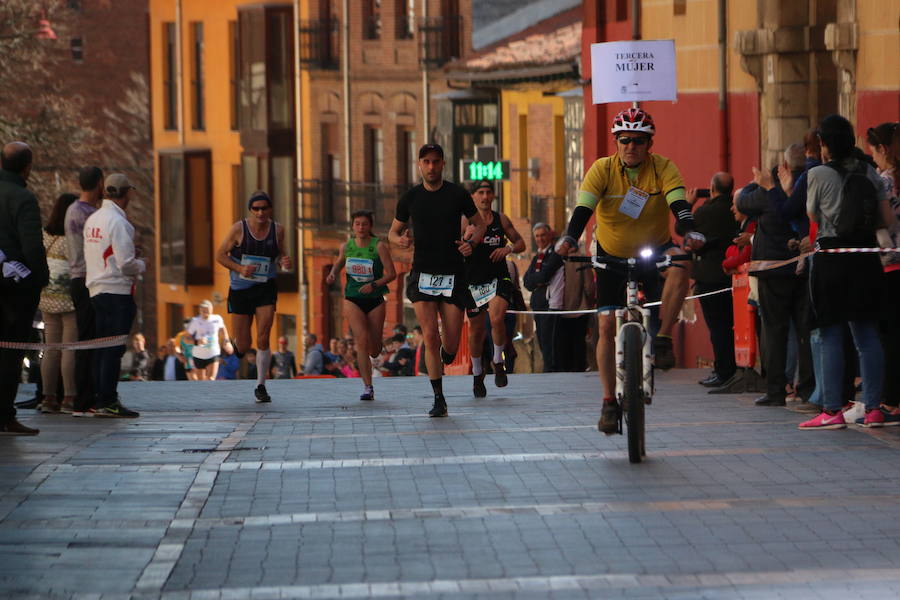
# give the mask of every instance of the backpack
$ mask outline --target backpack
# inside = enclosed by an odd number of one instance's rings
[[[848,242],[866,245],[875,245],[875,233],[877,228],[878,202],[878,191],[874,184],[867,176],[868,164],[860,160],[853,171],[847,171],[834,160],[826,164],[839,173],[842,178],[839,207],[834,220],[834,224],[837,237]]]

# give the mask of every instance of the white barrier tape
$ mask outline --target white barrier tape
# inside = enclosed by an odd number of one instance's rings
[[[0,348],[4,349],[25,350],[82,350],[106,348],[126,345],[128,337],[127,335],[121,335],[74,342],[49,343],[27,342],[12,342],[0,341]]]
[[[596,309],[589,309],[585,310],[570,310],[566,311],[558,310],[536,311],[530,311],[508,310],[507,314],[530,314],[553,315],[578,314],[590,314],[600,312]],[[697,295],[685,296],[685,300],[695,299],[731,291],[732,287],[728,287]],[[657,302],[646,303],[641,306],[645,307],[651,307],[660,306],[662,302],[656,301]]]
[[[836,248],[832,249],[820,249],[813,251],[803,253],[795,257],[788,259],[776,261],[768,260],[761,260],[751,261],[748,265],[748,269],[750,273],[780,268],[797,262],[816,253],[833,253],[837,254],[854,253],[891,253],[900,252],[900,248]]]

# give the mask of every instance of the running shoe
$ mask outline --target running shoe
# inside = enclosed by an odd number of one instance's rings
[[[486,397],[487,393],[486,388],[484,384],[485,374],[483,371],[480,375],[473,376],[473,394],[475,398],[482,398]]]
[[[886,405],[882,405],[882,409],[884,413],[885,419],[885,426],[891,426],[900,425],[900,408]]]
[[[74,411],[74,400],[70,397],[65,397],[60,405],[60,412],[66,414],[72,414]]]
[[[436,396],[434,402],[433,408],[429,411],[428,415],[433,418],[438,417],[448,417],[448,411],[446,402],[443,396]]]
[[[254,392],[255,398],[255,403],[267,403],[271,402],[271,398],[268,393],[264,384],[259,384],[256,388]]]
[[[45,396],[40,406],[40,411],[45,414],[55,414],[60,412],[60,405],[59,401],[54,398],[48,397]]]
[[[127,408],[118,401],[115,402],[107,406],[97,409],[95,413],[97,417],[114,418],[135,418],[139,417],[139,413]]]
[[[73,410],[71,414],[73,417],[86,418],[92,418],[97,416],[97,409],[92,407],[82,410]]]
[[[619,433],[620,409],[619,403],[614,400],[610,401],[604,401],[602,406],[601,415],[598,424],[598,430],[608,435]]]
[[[798,429],[803,430],[822,430],[843,429],[847,427],[843,412],[838,412],[832,415],[824,411],[815,417],[798,425]]]
[[[864,427],[870,428],[881,427],[888,425],[886,416],[881,407],[864,412],[866,416],[855,419],[855,423]],[[890,423],[890,425],[898,425],[897,421]]]
[[[862,402],[850,401],[842,410],[844,418],[846,423],[854,423],[861,419],[865,418],[866,411]]]
[[[446,351],[442,345],[440,348],[440,357],[444,365],[450,365],[455,358],[455,354],[451,354]]]
[[[494,375],[494,382],[496,387],[501,388],[507,386],[508,380],[506,372],[504,363],[493,363]]]
[[[363,394],[360,395],[360,401],[374,401],[374,390],[372,386],[366,386],[364,390]]]
[[[668,370],[674,367],[676,362],[673,346],[672,337],[657,336],[654,340],[653,345],[654,357],[654,367],[664,370]]]

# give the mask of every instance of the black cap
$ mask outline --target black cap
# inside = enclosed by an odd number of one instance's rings
[[[253,203],[258,200],[264,200],[268,203],[271,208],[272,202],[268,194],[264,191],[258,190],[253,193],[250,197],[248,201],[248,211],[252,207]]]
[[[419,149],[418,156],[419,159],[423,158],[427,154],[431,152],[435,152],[439,154],[442,159],[444,158],[444,152],[441,146],[436,144],[425,144]]]
[[[490,181],[486,180],[482,180],[475,183],[472,188],[472,193],[473,193],[480,189],[485,188],[489,189],[494,192],[494,186]]]

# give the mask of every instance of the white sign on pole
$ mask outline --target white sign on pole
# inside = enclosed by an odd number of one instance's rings
[[[656,100],[677,100],[675,51],[674,40],[635,40],[591,44],[592,95],[594,104]]]

